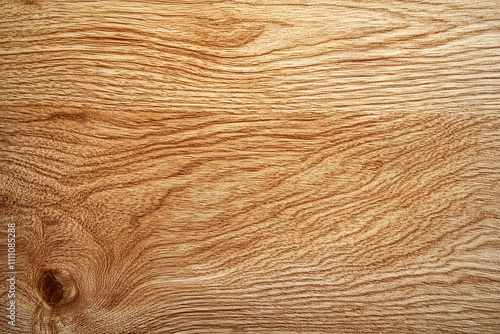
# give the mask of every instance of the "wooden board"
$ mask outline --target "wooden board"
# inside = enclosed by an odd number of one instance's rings
[[[134,334],[139,333],[500,333],[500,1],[494,0],[353,1],[274,1],[126,0],[122,1],[2,0],[0,4],[0,216],[2,333]]]

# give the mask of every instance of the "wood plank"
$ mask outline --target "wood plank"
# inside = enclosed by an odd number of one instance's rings
[[[1,305],[4,310],[15,300],[15,327],[2,311],[1,333],[500,333],[500,2],[492,0],[353,1],[273,1],[129,0],[123,1],[3,0],[0,4],[0,243],[2,263]]]

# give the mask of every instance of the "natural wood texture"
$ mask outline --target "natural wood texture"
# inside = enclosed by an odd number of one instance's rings
[[[2,333],[484,333],[500,333],[500,2],[496,0],[364,1],[180,1],[130,0],[122,1],[2,0],[0,4],[0,179],[1,257],[6,260],[7,223],[17,223],[17,327],[10,327],[4,317],[8,286],[2,278]]]

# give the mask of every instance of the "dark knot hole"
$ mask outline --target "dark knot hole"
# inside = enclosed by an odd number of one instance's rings
[[[40,284],[40,292],[42,297],[46,303],[50,306],[56,306],[63,297],[63,285],[59,282],[51,271],[46,271],[42,273]]]

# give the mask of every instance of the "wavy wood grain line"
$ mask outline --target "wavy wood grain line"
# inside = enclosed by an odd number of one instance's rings
[[[9,326],[2,316],[0,332],[18,333],[499,333],[500,323],[500,8],[495,0],[365,1],[174,1],[134,0],[120,1],[4,0],[0,5],[0,183],[1,255],[7,257],[7,225],[17,224],[17,327]],[[1,302],[7,306],[8,283],[1,279]]]

